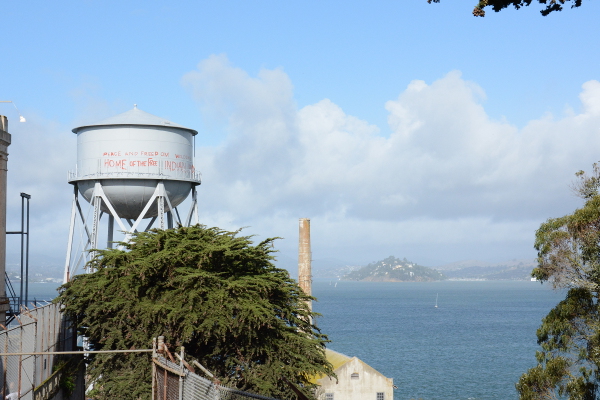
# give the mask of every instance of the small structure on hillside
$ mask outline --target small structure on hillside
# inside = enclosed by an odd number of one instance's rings
[[[317,399],[322,400],[393,400],[393,391],[394,387],[392,378],[388,378],[367,364],[356,357],[349,357],[340,353],[327,349],[326,354],[328,360],[333,366],[337,379],[324,376],[315,378],[314,382],[321,386],[316,393]]]

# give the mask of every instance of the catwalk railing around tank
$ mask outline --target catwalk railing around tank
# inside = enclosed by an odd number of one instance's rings
[[[159,170],[156,172],[130,171],[102,171],[101,169],[97,169],[84,171],[77,168],[73,171],[68,171],[67,176],[68,182],[99,179],[147,179],[170,180],[180,180],[194,182],[200,184],[202,175],[201,173],[193,169]]]
[[[69,182],[83,180],[106,179],[135,179],[180,180],[189,181],[199,183],[201,183],[201,173],[193,171],[176,171],[168,174],[156,173],[132,172],[104,172],[98,173],[80,174],[76,171],[69,171],[67,177]]]

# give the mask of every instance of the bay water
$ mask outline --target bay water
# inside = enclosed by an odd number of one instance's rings
[[[536,342],[536,331],[545,315],[565,296],[565,292],[552,290],[549,285],[528,281],[450,281],[423,283],[419,282],[341,282],[318,281],[313,283],[313,295],[319,300],[313,303],[313,309],[323,315],[315,321],[322,331],[332,340],[328,347],[347,356],[356,356],[386,376],[394,379],[396,399],[423,399],[427,400],[450,399],[510,400],[519,398],[514,385],[522,374],[535,365],[535,353],[539,347]]]
[[[50,282],[46,283],[34,282],[36,283],[29,283],[29,305],[31,308],[31,303],[34,303],[34,301],[48,301],[53,299],[58,296],[57,288],[62,284]],[[18,294],[19,286],[18,281],[17,284],[12,284]]]

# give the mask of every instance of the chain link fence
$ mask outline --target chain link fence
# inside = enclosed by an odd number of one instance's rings
[[[42,389],[49,390],[46,386],[51,385],[51,390],[55,390],[52,377],[55,372],[57,356],[49,354],[30,354],[45,352],[68,351],[74,350],[76,335],[73,329],[63,316],[59,304],[48,304],[31,310],[23,309],[17,319],[18,325],[0,332],[0,353],[5,353],[0,358],[0,398],[4,399],[11,395],[10,399],[34,400],[34,394]]]
[[[185,368],[183,363],[177,364],[161,356],[153,357],[153,381],[152,379],[153,400],[245,400],[249,399],[278,400],[273,398],[242,391],[226,387],[196,374]]]

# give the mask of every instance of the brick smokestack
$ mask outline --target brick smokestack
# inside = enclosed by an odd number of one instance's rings
[[[6,209],[7,187],[7,177],[8,147],[11,143],[11,136],[8,132],[8,121],[7,117],[0,115],[0,277],[1,281],[0,288],[0,324],[6,325],[6,313],[9,308],[9,300],[6,296],[6,291],[4,282],[6,266]]]
[[[298,269],[298,277],[299,285],[304,292],[308,295],[312,295],[312,283],[311,260],[312,253],[311,253],[310,230],[310,219],[306,218],[301,218],[299,221],[299,246]],[[312,311],[312,303],[309,301],[309,307]]]

